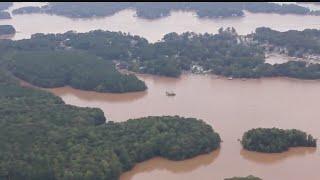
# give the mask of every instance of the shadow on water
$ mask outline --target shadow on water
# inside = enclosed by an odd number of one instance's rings
[[[69,95],[74,96],[80,99],[87,101],[91,101],[108,102],[128,102],[140,99],[147,95],[148,91],[139,92],[121,93],[123,94],[115,93],[102,93],[91,91],[78,90],[68,86],[59,88],[44,89],[46,90],[53,93],[54,94],[61,97]]]
[[[246,151],[248,150],[243,149],[240,151],[240,155],[245,159],[259,164],[271,164],[279,162],[291,157],[305,156],[309,154],[312,154],[316,152],[316,148],[308,147],[297,147],[295,148],[290,148],[287,152],[277,153],[265,153]]]
[[[25,81],[19,79],[20,83],[21,86],[45,90],[50,92],[60,97],[67,96],[74,96],[79,99],[81,99],[86,101],[117,102],[128,102],[136,100],[142,98],[146,95],[147,95],[148,91],[139,92],[121,93],[123,94],[115,93],[101,93],[92,91],[88,91],[76,89],[69,86],[62,87],[56,88],[41,88],[33,85]]]
[[[220,149],[218,149],[208,154],[200,155],[196,157],[189,159],[181,161],[173,161],[159,157],[153,158],[147,161],[138,164],[131,170],[125,173],[121,176],[120,180],[129,180],[133,178],[133,176],[138,175],[136,174],[150,172],[156,170],[165,170],[169,171],[173,173],[181,173],[190,172],[202,166],[206,166],[213,163],[219,155],[220,151]]]

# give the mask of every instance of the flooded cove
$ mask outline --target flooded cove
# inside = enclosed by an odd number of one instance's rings
[[[195,179],[212,180],[219,180],[225,177],[255,175],[267,180],[299,180],[304,179],[317,180],[320,176],[317,170],[320,165],[320,151],[314,148],[295,148],[286,153],[274,154],[253,153],[243,150],[238,140],[246,130],[257,127],[297,128],[313,134],[316,138],[320,137],[319,124],[320,114],[319,110],[320,94],[320,81],[299,80],[286,78],[271,78],[255,79],[243,81],[239,79],[229,80],[209,75],[197,75],[185,74],[178,79],[139,74],[139,78],[145,81],[148,87],[146,92],[120,94],[99,93],[77,90],[69,87],[50,89],[53,93],[61,97],[66,103],[83,107],[97,107],[102,109],[109,120],[118,121],[124,121],[130,118],[135,118],[152,115],[177,115],[200,118],[206,121],[220,134],[223,141],[220,150],[184,161],[171,161],[160,158],[155,158],[139,164],[132,170],[123,174],[120,180],[158,180],[162,179],[171,180],[182,179],[191,180]],[[178,94],[174,97],[167,97],[164,92],[171,90]]]

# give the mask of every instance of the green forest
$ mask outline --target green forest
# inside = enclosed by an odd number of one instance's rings
[[[118,93],[136,91],[141,91],[146,89],[146,85],[134,75],[124,75],[117,71],[112,63],[107,61],[104,61],[100,58],[86,53],[75,51],[19,51],[6,56],[9,60],[8,67],[13,74],[19,78],[38,86],[47,88],[58,87],[69,85],[75,88],[86,90],[92,90],[100,92],[116,92]]]
[[[320,54],[320,30],[316,29],[306,29],[302,31],[292,30],[282,32],[270,29],[271,28],[264,27],[260,27],[262,28],[257,28],[254,34],[253,35],[253,39],[260,42],[261,43],[267,43],[269,44],[287,49],[290,56],[294,56],[301,57],[305,53],[309,53]]]
[[[286,130],[275,128],[255,128],[257,129],[252,129],[244,133],[241,142],[242,146],[249,151],[253,151],[269,153],[277,153],[281,152],[286,151],[291,147],[316,147],[316,140],[310,135],[306,134],[306,133],[296,129],[292,129]]]
[[[141,37],[132,35],[126,33],[97,30],[86,33],[76,33],[71,31],[61,34],[34,34],[31,39],[3,43],[0,49],[17,49],[21,50],[46,49],[52,50],[63,49],[77,49],[101,57],[107,61],[116,61],[120,63],[121,67],[136,72],[167,76],[174,77],[178,77],[182,71],[191,71],[195,65],[203,68],[202,72],[210,72],[214,74],[225,76],[231,76],[237,78],[248,78],[271,77],[283,76],[304,79],[320,79],[320,65],[298,61],[293,61],[281,64],[272,65],[265,62],[265,50],[259,45],[261,41],[256,37],[261,35],[259,27],[254,35],[242,36],[238,35],[234,28],[220,28],[218,34],[199,34],[188,32],[180,34],[174,33],[167,33],[160,42],[150,43],[145,39]],[[309,52],[315,44],[311,41],[310,46],[305,46]],[[246,40],[251,37],[255,38],[253,42]],[[303,30],[312,32],[315,30]],[[295,39],[293,35],[290,39]]]
[[[121,173],[130,169],[137,163],[154,157],[159,156],[173,160],[181,160],[212,151],[218,148],[221,140],[218,134],[214,132],[212,128],[201,120],[176,116],[149,117],[134,119],[119,123],[108,121],[100,109],[92,108],[83,108],[67,105],[59,98],[47,92],[35,89],[20,87],[7,71],[0,71],[0,114],[1,118],[0,125],[0,179],[30,180],[55,179],[100,179],[117,180]]]
[[[10,13],[6,11],[4,10],[6,10],[11,6],[13,5],[13,2],[0,2],[0,19],[10,19],[11,17]]]
[[[12,34],[16,33],[16,32],[15,28],[11,25],[0,25],[0,35],[5,35]],[[1,13],[0,11],[0,15],[1,17]]]
[[[3,65],[19,78],[41,87],[58,87],[68,85],[78,89],[108,92],[120,93],[146,90],[146,85],[134,75],[126,75],[116,70],[123,68],[135,72],[174,77],[178,77],[184,71],[193,71],[195,67],[202,67],[201,72],[211,73],[227,77],[244,78],[276,77],[283,76],[304,79],[320,79],[320,64],[311,64],[300,61],[292,61],[285,63],[272,65],[265,62],[265,49],[258,45],[266,41],[283,46],[288,46],[280,43],[293,38],[303,37],[307,40],[294,41],[289,45],[295,50],[301,46],[306,48],[302,51],[315,52],[319,47],[313,40],[307,41],[320,35],[316,30],[306,30],[294,33],[287,38],[267,28],[258,28],[253,35],[239,36],[234,28],[220,28],[218,34],[199,34],[187,32],[181,34],[173,33],[166,34],[160,42],[150,43],[144,38],[126,33],[97,30],[86,33],[76,33],[71,31],[61,34],[34,34],[30,39],[26,39],[14,41],[10,40],[1,40],[0,49]],[[280,36],[285,39],[281,41],[277,40]],[[255,40],[251,41],[246,40],[251,37]]]

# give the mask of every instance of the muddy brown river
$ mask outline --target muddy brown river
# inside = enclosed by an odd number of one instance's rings
[[[177,115],[200,118],[206,121],[220,134],[223,141],[220,149],[209,154],[182,161],[170,161],[159,157],[137,164],[132,170],[124,173],[120,180],[221,180],[226,177],[254,175],[267,180],[320,180],[320,150],[315,148],[294,148],[284,153],[268,154],[249,152],[242,149],[238,141],[246,130],[258,127],[296,128],[310,133],[316,137],[320,138],[320,81],[312,81],[281,78],[267,78],[251,80],[230,80],[207,75],[185,75],[177,79],[145,75],[139,75],[139,78],[145,81],[148,87],[146,92],[120,94],[99,93],[77,90],[69,87],[57,88],[48,90],[61,97],[68,104],[84,107],[97,107],[103,110],[108,120],[119,121],[151,115]],[[18,32],[14,35],[6,38],[17,39],[30,38],[31,34],[38,33],[61,33],[71,30],[82,32],[98,29],[127,32],[145,37],[152,42],[160,40],[164,34],[171,32],[183,33],[187,31],[216,33],[220,27],[235,27],[239,34],[247,34],[253,32],[256,27],[266,26],[281,31],[293,29],[320,28],[320,16],[285,15],[260,13],[256,14],[246,12],[245,17],[239,18],[211,19],[200,19],[190,12],[173,12],[171,16],[152,21],[136,18],[133,10],[124,10],[112,16],[102,18],[80,19],[72,19],[60,16],[41,14],[15,15],[9,20],[0,20],[0,24],[12,24]],[[29,3],[15,3],[9,10],[29,5],[41,6],[46,3]],[[165,91],[174,91],[177,95],[172,98],[165,95]],[[285,61],[278,58],[272,58],[269,63],[280,63]],[[308,4],[312,9],[320,9],[320,5]]]
[[[109,120],[118,121],[124,121],[128,119],[152,115],[177,115],[200,118],[206,121],[220,134],[223,141],[221,148],[209,154],[182,161],[175,162],[160,158],[154,158],[136,165],[132,170],[123,174],[120,180],[175,180],[179,179],[188,180],[200,179],[205,180],[220,180],[226,177],[255,175],[267,180],[318,180],[320,176],[320,151],[315,148],[294,148],[287,152],[283,153],[268,154],[249,152],[242,149],[238,140],[246,130],[258,127],[297,128],[312,134],[316,137],[320,137],[320,111],[319,107],[320,97],[320,81],[310,80],[300,80],[285,78],[268,78],[248,80],[242,80],[238,79],[230,80],[209,75],[197,75],[185,74],[178,79],[139,74],[139,78],[145,81],[148,87],[147,92],[121,94],[99,93],[77,90],[69,87],[57,88],[48,90],[63,98],[63,100],[68,104],[84,107],[97,107],[102,109]],[[164,92],[173,90],[177,95],[173,97],[167,97]]]

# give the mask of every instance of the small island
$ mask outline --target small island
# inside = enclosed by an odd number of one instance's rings
[[[0,35],[6,35],[15,34],[16,32],[15,28],[11,25],[0,25]]]
[[[286,151],[292,147],[316,147],[316,139],[314,139],[312,135],[307,135],[306,133],[296,129],[292,129],[286,130],[275,128],[255,128],[257,129],[252,129],[244,133],[242,138],[241,143],[244,149],[251,151],[263,152],[268,153],[278,153]]]
[[[226,178],[223,180],[261,180],[263,179],[250,175],[246,177],[240,177]]]

